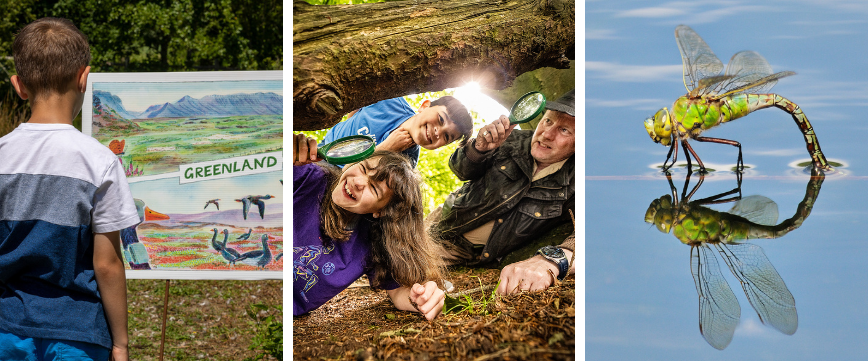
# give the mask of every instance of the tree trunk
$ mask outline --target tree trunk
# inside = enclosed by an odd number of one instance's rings
[[[346,113],[381,100],[409,94],[458,87],[470,81],[477,81],[481,87],[498,90],[508,87],[518,75],[541,67],[568,68],[575,52],[575,0],[447,0],[443,1],[413,0],[342,6],[314,6],[299,0],[294,2],[293,47],[293,130],[315,130],[331,127]]]

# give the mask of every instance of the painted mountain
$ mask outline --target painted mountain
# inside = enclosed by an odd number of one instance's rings
[[[242,93],[227,95],[210,95],[199,99],[195,99],[189,96],[185,96],[176,102],[153,105],[138,115],[138,118],[171,118],[201,116],[209,117],[251,115],[283,115],[283,97],[273,92],[265,93],[259,92],[257,93]]]
[[[120,98],[108,92],[94,89],[94,103],[112,110],[126,119],[169,118],[191,117],[198,116],[208,117],[258,115],[283,115],[283,97],[273,92],[241,93],[226,95],[211,95],[198,99],[186,96],[173,103],[164,103],[151,106],[143,112],[134,112],[126,110]]]
[[[124,107],[121,99],[109,92],[94,89],[93,92],[94,102],[95,106],[99,102],[103,106],[109,109],[111,109],[120,116],[128,120],[138,118],[138,113],[127,111]]]

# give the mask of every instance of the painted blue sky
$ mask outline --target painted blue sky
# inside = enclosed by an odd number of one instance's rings
[[[585,1],[585,160],[586,220],[586,290],[585,355],[587,360],[729,360],[736,359],[769,360],[862,359],[868,350],[862,341],[868,334],[868,316],[861,300],[868,298],[865,233],[868,171],[868,122],[865,117],[868,106],[868,55],[868,1],[775,1],[593,1]],[[680,55],[673,33],[679,23],[691,26],[725,64],[737,51],[752,50],[764,56],[775,71],[792,70],[798,74],[781,80],[772,90],[798,104],[811,121],[827,158],[847,163],[838,175],[827,177],[810,217],[796,230],[781,239],[752,241],[761,246],[795,298],[800,328],[790,337],[761,323],[737,281],[721,260],[721,270],[739,301],[742,314],[732,342],[724,351],[715,350],[704,341],[699,331],[697,294],[690,271],[690,248],[642,220],[651,201],[669,193],[669,184],[655,167],[665,159],[668,148],[652,143],[642,124],[644,119],[684,94]],[[791,217],[805,193],[807,176],[791,164],[809,157],[801,134],[789,114],[774,108],[761,110],[702,134],[742,142],[745,164],[751,166],[741,186],[745,196],[759,194],[777,201],[781,219]],[[707,197],[733,188],[737,182],[727,168],[735,164],[737,149],[726,145],[691,143],[704,162],[719,169],[707,177],[696,198]],[[683,170],[672,178],[680,192],[684,179]],[[715,208],[726,211],[731,204]]]
[[[187,95],[197,99],[210,95],[225,95],[239,93],[272,92],[283,96],[283,85],[281,80],[252,80],[250,81],[199,81],[166,83],[162,82],[110,82],[94,83],[94,88],[98,90],[107,91],[121,98],[126,109],[130,111],[141,112],[151,105],[175,102]]]

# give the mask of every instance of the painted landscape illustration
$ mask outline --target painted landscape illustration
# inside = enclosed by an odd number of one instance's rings
[[[115,153],[126,174],[142,224],[121,231],[124,257],[130,270],[281,271],[283,267],[282,182],[282,80],[260,81],[210,81],[167,83],[127,82],[93,82],[91,135]],[[207,278],[234,278],[235,272],[221,272]]]

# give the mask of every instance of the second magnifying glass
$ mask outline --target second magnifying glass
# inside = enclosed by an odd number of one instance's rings
[[[374,153],[376,144],[373,137],[362,135],[351,136],[340,138],[317,149],[318,156],[331,164],[340,165],[357,162],[365,159]]]

